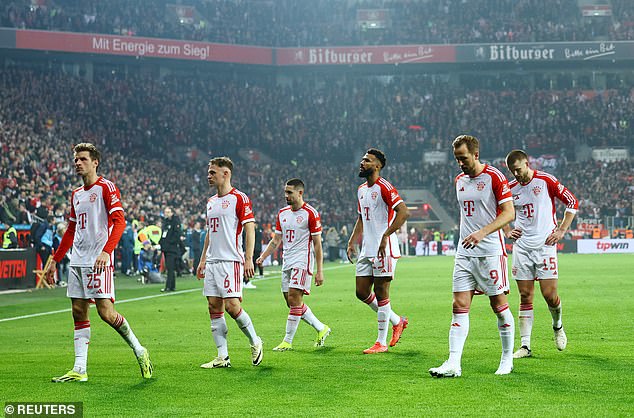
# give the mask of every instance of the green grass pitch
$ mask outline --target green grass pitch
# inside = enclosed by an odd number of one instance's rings
[[[279,288],[279,274],[271,274],[246,293],[244,304],[265,344],[264,359],[260,367],[251,367],[248,341],[231,319],[227,318],[232,369],[203,370],[198,366],[216,356],[206,303],[200,291],[202,284],[190,277],[178,279],[177,286],[182,293],[159,296],[160,285],[141,286],[133,278],[117,278],[117,309],[127,318],[142,343],[149,348],[155,367],[155,378],[143,382],[130,347],[91,310],[92,334],[88,360],[88,383],[52,384],[49,378],[65,373],[73,364],[72,319],[69,311],[7,321],[11,317],[69,309],[64,289],[0,295],[0,393],[2,402],[83,402],[85,416],[213,416],[447,416],[625,416],[634,414],[634,257],[630,255],[565,255],[560,255],[560,292],[569,342],[566,351],[558,352],[553,344],[550,314],[540,294],[536,294],[532,358],[516,360],[514,372],[508,376],[494,376],[501,352],[495,317],[485,296],[475,297],[471,312],[471,326],[463,359],[463,377],[455,379],[434,379],[426,371],[447,359],[451,306],[451,275],[454,257],[403,258],[399,263],[391,294],[392,307],[398,314],[409,316],[410,324],[399,344],[384,355],[362,355],[362,350],[372,345],[376,337],[376,315],[354,297],[354,271],[352,265],[326,264],[326,283],[305,300],[319,318],[334,330],[323,349],[312,348],[315,332],[303,322],[294,340],[294,351],[278,353],[270,350],[283,339],[287,312]],[[511,283],[510,305],[517,322],[519,297],[515,283]],[[151,297],[123,303],[129,299]]]

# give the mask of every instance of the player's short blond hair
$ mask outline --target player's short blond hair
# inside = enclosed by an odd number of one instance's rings
[[[479,141],[476,137],[469,135],[458,135],[453,141],[452,145],[454,150],[462,146],[462,145],[466,145],[468,150],[472,155],[479,151]]]
[[[91,160],[96,160],[100,162],[101,160],[101,156],[100,152],[93,143],[79,143],[79,144],[74,145],[73,150],[75,154],[85,151],[89,152],[89,153]]]
[[[233,163],[231,159],[228,157],[225,156],[221,157],[216,157],[212,158],[209,162],[209,165],[214,165],[218,167],[224,167],[228,168],[232,173],[233,169]]]

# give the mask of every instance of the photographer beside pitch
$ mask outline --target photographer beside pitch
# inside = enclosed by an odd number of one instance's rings
[[[566,348],[567,338],[563,328],[561,302],[557,290],[558,276],[557,243],[563,236],[570,226],[578,209],[578,201],[574,195],[553,176],[544,172],[530,168],[527,154],[520,150],[513,150],[506,156],[506,165],[515,178],[509,184],[512,193],[516,216],[514,229],[507,224],[504,229],[506,237],[514,239],[512,274],[517,283],[521,298],[519,316],[521,346],[514,354],[514,358],[531,357],[531,336],[534,317],[533,302],[535,281],[539,281],[541,292],[551,313],[555,345],[560,352]],[[555,197],[566,205],[563,221],[558,226],[556,218]]]

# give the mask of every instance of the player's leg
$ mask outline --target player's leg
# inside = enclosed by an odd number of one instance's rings
[[[115,310],[113,299],[95,299],[97,310],[101,319],[115,329],[133,350],[140,367],[143,378],[151,378],[153,371],[153,367],[149,357],[149,353],[147,349],[141,345],[139,341],[128,322],[124,317]]]
[[[231,367],[230,359],[228,353],[227,335],[228,329],[224,315],[225,311],[225,307],[222,289],[224,285],[224,271],[220,263],[206,263],[203,289],[203,293],[207,299],[209,315],[210,315],[212,337],[217,348],[217,356],[211,361],[201,365],[202,368],[216,368]]]
[[[289,301],[289,290],[290,280],[292,273],[292,269],[289,269],[282,271],[281,289],[287,306],[290,310],[291,305]],[[286,337],[280,344],[273,348],[273,351],[284,351],[292,349],[292,344],[286,341]],[[287,317],[286,330],[287,334],[289,330],[289,321],[291,320],[291,316],[290,311]],[[292,318],[295,319],[295,317]]]
[[[543,296],[548,305],[552,318],[552,324],[554,332],[554,339],[557,349],[561,351],[565,349],[567,345],[567,337],[564,331],[562,320],[562,308],[560,299],[558,294],[557,287],[558,279],[545,279],[540,281],[540,288]]]
[[[91,332],[89,318],[89,300],[72,298],[71,300],[72,312],[74,323],[74,347],[75,359],[73,369],[61,376],[52,378],[52,382],[60,383],[76,381],[87,381],[88,377],[87,372],[87,356]],[[69,283],[72,283],[72,273],[69,279]]]
[[[395,346],[401,338],[403,332],[407,327],[409,322],[407,317],[400,316],[392,310],[389,294],[389,287],[394,275],[398,259],[390,257],[384,257],[386,258],[375,259],[373,266],[373,275],[375,279],[375,293],[377,294],[377,298],[384,306],[386,305],[390,307],[387,309],[389,320],[392,325],[393,332],[389,345],[391,347]],[[382,286],[384,281],[387,286],[386,292],[377,291],[377,286]]]
[[[428,369],[431,375],[437,377],[457,377],[461,376],[461,360],[465,343],[468,335],[470,322],[469,321],[469,311],[474,290],[460,290],[453,292],[452,313],[452,317],[449,335],[449,358],[439,367]],[[454,289],[459,289],[454,283]]]
[[[378,333],[376,343],[380,344],[382,348],[385,347],[387,352],[387,343],[388,323],[391,310],[391,305],[389,295],[390,285],[393,277],[375,277],[374,282],[374,291],[377,296],[378,308],[377,314],[378,324]]]
[[[490,304],[498,319],[497,324],[502,346],[502,351],[499,368],[494,374],[501,375],[509,374],[513,369],[514,328],[514,319],[509,307],[506,294],[502,293],[494,296],[490,296]]]
[[[225,298],[225,310],[236,322],[238,326],[249,340],[251,347],[252,359],[252,363],[255,367],[260,364],[262,360],[262,341],[256,332],[250,317],[247,312],[242,309],[239,297],[234,297],[230,298]],[[241,275],[237,277],[242,277]]]
[[[300,321],[302,316],[303,293],[300,289],[291,288],[286,292],[284,293],[289,309],[289,313],[287,317],[285,337],[281,343],[272,350],[276,351],[283,351],[292,350],[292,343]]]
[[[516,280],[520,296],[519,319],[520,336],[521,338],[520,348],[514,353],[514,358],[530,357],[532,355],[531,348],[531,337],[534,318],[533,299],[534,301],[534,280]]]

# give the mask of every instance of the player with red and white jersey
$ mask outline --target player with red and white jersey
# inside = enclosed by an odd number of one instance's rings
[[[408,323],[408,318],[397,315],[391,308],[389,293],[390,284],[394,276],[397,261],[400,256],[400,249],[396,233],[409,216],[409,210],[399,195],[397,189],[386,180],[380,176],[380,171],[386,164],[385,154],[380,150],[372,148],[365,153],[360,163],[359,176],[368,180],[358,188],[357,199],[358,217],[348,243],[347,250],[348,259],[352,262],[355,252],[355,245],[361,236],[363,237],[356,267],[356,296],[377,312],[378,334],[375,344],[364,351],[365,355],[387,352],[388,319],[393,326],[393,333],[389,345],[395,347]]]
[[[532,353],[531,348],[531,336],[534,317],[533,303],[534,281],[539,281],[541,292],[551,312],[555,344],[560,351],[567,346],[567,337],[563,329],[561,303],[557,289],[559,271],[556,244],[563,236],[570,226],[578,209],[578,201],[574,195],[552,175],[530,168],[527,154],[520,150],[513,150],[506,157],[507,166],[515,178],[510,184],[516,210],[515,228],[506,225],[505,230],[507,237],[514,239],[512,274],[517,283],[521,298],[519,315],[521,347],[514,355],[515,358],[531,357]],[[561,225],[557,225],[555,198],[564,203],[566,207]]]
[[[197,268],[197,277],[204,280],[203,294],[207,297],[210,315],[212,334],[218,350],[218,356],[210,362],[201,365],[202,368],[210,368],[231,367],[226,338],[228,330],[224,316],[225,311],[232,317],[249,340],[251,346],[252,364],[257,367],[262,361],[262,340],[256,333],[249,315],[241,308],[243,274],[250,278],[254,275],[253,255],[255,240],[255,221],[251,202],[247,195],[232,187],[231,182],[233,163],[228,157],[218,157],[210,160],[207,175],[209,186],[217,189],[217,193],[208,200],[206,207],[206,235],[200,262]],[[244,228],[245,234],[245,251],[242,250],[242,234]]]
[[[153,370],[148,351],[139,342],[125,318],[114,309],[114,251],[126,225],[119,189],[112,182],[97,175],[97,168],[101,159],[100,153],[93,144],[83,143],[74,146],[74,158],[76,173],[82,177],[83,186],[73,191],[70,204],[71,208],[68,227],[53,258],[45,272],[45,278],[51,282],[58,264],[72,246],[67,294],[71,299],[75,330],[74,334],[75,362],[74,368],[62,376],[53,378],[54,382],[86,381],[88,377],[86,369],[88,346],[90,339],[89,305],[91,300],[95,301],[100,317],[120,334],[133,350],[136,356],[144,378],[151,378]]]
[[[500,171],[479,161],[479,142],[477,138],[467,135],[460,135],[453,142],[453,154],[463,173],[456,177],[455,186],[461,215],[460,232],[460,243],[456,252],[453,276],[453,311],[449,337],[449,359],[440,366],[429,370],[430,374],[437,377],[456,377],[461,375],[461,358],[469,327],[469,309],[475,292],[482,292],[489,296],[491,306],[498,319],[497,323],[502,345],[502,353],[499,367],[495,374],[502,375],[511,373],[513,365],[514,320],[507,303],[508,284],[506,273],[507,268],[503,237],[500,230],[514,218],[514,211],[511,195],[506,178]]]
[[[292,350],[292,343],[301,318],[316,330],[317,336],[314,346],[319,347],[324,345],[325,340],[331,331],[330,327],[324,324],[314,315],[312,311],[303,301],[303,296],[310,294],[314,263],[318,266],[314,274],[316,286],[321,286],[323,282],[323,271],[322,228],[320,216],[317,210],[303,200],[305,186],[302,180],[295,178],[287,181],[284,190],[285,198],[288,205],[280,210],[277,216],[274,236],[256,262],[260,266],[283,242],[282,289],[283,295],[290,310],[287,318],[286,329],[286,334],[283,341],[272,350],[277,351],[285,351]]]

